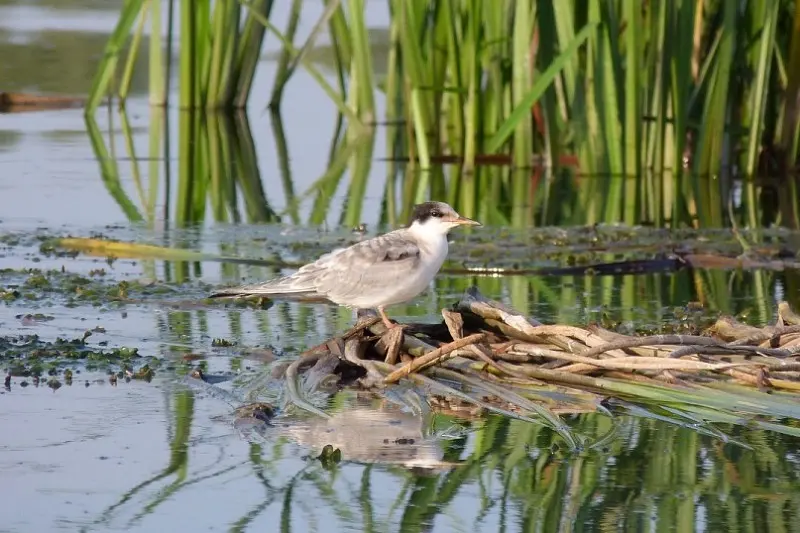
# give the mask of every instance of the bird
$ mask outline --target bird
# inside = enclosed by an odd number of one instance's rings
[[[480,222],[459,215],[454,208],[444,202],[431,201],[414,205],[409,226],[357,242],[349,247],[336,249],[301,267],[295,273],[260,283],[222,289],[211,294],[210,298],[237,297],[264,297],[272,299],[322,300],[353,309],[376,309],[388,330],[399,326],[390,321],[385,311],[386,307],[409,301],[425,290],[439,271],[448,253],[448,232],[458,226],[482,226]]]

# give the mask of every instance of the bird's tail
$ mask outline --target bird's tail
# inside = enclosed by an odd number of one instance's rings
[[[212,298],[239,297],[262,297],[272,299],[313,299],[319,297],[314,286],[308,283],[304,283],[296,278],[290,276],[288,277],[280,278],[263,283],[233,287],[224,288],[214,292],[208,297]]]

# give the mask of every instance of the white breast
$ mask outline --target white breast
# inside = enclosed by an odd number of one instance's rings
[[[381,305],[393,305],[409,301],[427,289],[441,267],[448,254],[448,243],[446,235],[426,235],[422,238],[418,238],[418,243],[420,250],[420,262],[415,270],[392,290],[386,290],[384,301]]]

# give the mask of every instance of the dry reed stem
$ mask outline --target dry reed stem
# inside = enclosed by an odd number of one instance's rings
[[[558,367],[558,370],[562,372],[577,374],[584,374],[597,373],[600,369],[596,366],[590,364],[580,363],[574,363],[572,364],[566,364],[563,366]]]
[[[396,382],[400,379],[433,364],[441,362],[440,357],[445,356],[458,349],[481,341],[486,338],[484,333],[478,333],[454,341],[438,348],[424,355],[417,358],[392,372],[387,376],[383,380],[385,384],[391,384]]]
[[[512,351],[508,351],[500,352],[493,351],[494,357],[498,360],[510,363],[525,363],[532,362],[533,356],[523,353],[516,352]]]
[[[313,347],[306,350],[300,354],[300,358],[305,357],[318,352],[323,352],[330,350],[330,344],[332,340],[345,340],[365,330],[370,328],[377,323],[381,321],[380,317],[374,317],[358,322],[356,325],[336,339],[329,339]],[[340,353],[336,355],[341,355]]]
[[[764,360],[739,362],[721,361],[705,362],[681,360],[677,358],[669,358],[638,356],[629,356],[617,359],[592,359],[584,356],[551,350],[528,344],[517,344],[509,354],[515,355],[519,354],[570,362],[574,364],[561,367],[559,371],[571,373],[583,373],[594,372],[598,369],[624,369],[641,371],[654,370],[671,370],[693,372],[705,370],[716,371],[734,367],[760,368],[765,366],[774,369],[796,370],[795,364]],[[686,351],[706,351],[717,350],[717,347],[695,347],[689,346]]]
[[[796,347],[796,346],[800,345],[800,333],[788,333],[788,334],[780,336],[779,342],[781,342],[780,347],[787,349]],[[772,339],[768,342],[772,345]]]
[[[303,398],[298,386],[297,379],[300,367],[304,365],[316,363],[326,352],[318,351],[297,359],[288,366],[284,374],[288,396],[291,402],[298,407],[324,418],[331,418],[328,414],[318,408]]]
[[[733,345],[745,345],[761,343],[763,347],[769,347],[774,348],[779,346],[786,347],[785,343],[781,344],[781,338],[785,335],[792,335],[792,338],[797,338],[797,334],[800,333],[800,326],[767,326],[761,329],[755,328],[757,331],[752,333],[747,336],[739,338],[731,343]]]
[[[759,344],[764,347],[775,347],[779,346],[781,337],[785,334],[800,331],[797,326],[776,327],[767,326],[755,333],[731,342],[732,345],[754,345]]]
[[[376,348],[380,353],[382,348],[385,348],[385,362],[392,365],[396,364],[399,357],[400,349],[402,348],[404,335],[403,328],[398,327],[387,330],[380,338],[380,339],[376,345]]]
[[[633,347],[627,348],[628,351],[638,355],[653,357],[666,357],[672,350],[667,348],[655,346],[645,346],[641,347]],[[605,329],[598,325],[594,324],[587,327],[588,330],[591,331],[600,338],[607,343],[630,338],[628,336]]]
[[[665,346],[708,345],[717,346],[721,345],[720,341],[711,338],[691,335],[650,335],[652,336],[634,337],[628,337],[611,342],[606,342],[593,348],[582,354],[585,357],[595,357],[610,350],[618,350],[635,347],[650,346]]]
[[[486,320],[487,324],[496,327],[509,336],[533,344],[552,344],[570,353],[583,354],[591,348],[603,345],[606,341],[588,330],[572,326],[552,325],[545,325],[537,326],[526,332],[521,332],[504,324],[499,324],[491,320]],[[607,350],[606,355],[610,357],[627,357],[625,353],[620,350]]]
[[[760,328],[740,323],[732,317],[725,316],[719,318],[707,331],[708,334],[726,342],[731,342],[742,343],[750,338],[756,338],[762,335],[764,331]]]
[[[774,378],[770,377],[769,380],[771,386],[776,389],[781,389],[796,392],[800,392],[800,383],[793,381],[782,379]]]
[[[636,337],[623,335],[594,325],[584,328],[562,325],[542,325],[483,297],[472,290],[456,308],[470,314],[443,308],[442,316],[449,335],[435,328],[418,328],[437,338],[388,331],[377,318],[357,325],[342,336],[330,340],[308,351],[308,355],[292,364],[287,374],[296,377],[299,367],[324,353],[331,353],[364,368],[368,375],[361,381],[366,387],[380,388],[406,377],[427,389],[435,383],[444,393],[486,408],[491,407],[479,397],[471,397],[431,378],[457,375],[463,384],[485,382],[476,392],[506,401],[515,394],[500,387],[536,390],[544,386],[581,390],[588,394],[618,394],[619,388],[609,378],[648,385],[692,387],[724,382],[738,383],[763,390],[771,389],[800,392],[800,333],[800,318],[783,304],[776,324],[759,328],[739,323],[730,318],[721,318],[702,335],[665,334]],[[379,352],[381,360],[365,359],[367,350]],[[381,339],[357,334],[366,328]],[[398,354],[403,364],[397,365]]]
[[[798,315],[790,308],[788,303],[784,301],[778,303],[778,314],[780,325],[800,325],[800,316]]]
[[[769,368],[771,372],[795,372],[800,371],[800,362],[786,363],[782,361],[778,361],[777,363],[767,361],[765,364]]]
[[[725,372],[734,378],[738,381],[745,383],[745,384],[757,386],[759,384],[759,380],[758,376],[753,374],[736,369],[729,369]]]
[[[649,385],[657,384],[661,385],[663,382],[643,374],[638,374],[617,370],[612,370],[603,374],[605,377],[618,379],[628,381],[632,381]]]
[[[366,379],[361,379],[366,387],[371,387],[379,384],[383,378],[383,374],[378,371],[373,361],[362,359],[367,346],[363,343],[357,337],[351,336],[345,343],[343,355],[345,360],[362,368],[367,372]]]
[[[502,372],[502,370],[495,362],[492,357],[494,350],[487,350],[476,344],[471,344],[462,350],[460,349],[453,352],[454,356],[461,356],[468,357],[472,354],[488,365]],[[463,338],[464,322],[462,315],[460,313],[446,309],[442,309],[442,314],[445,323],[451,336],[454,340],[459,340]]]
[[[464,326],[463,318],[461,314],[447,309],[442,309],[442,314],[444,321],[453,340],[458,340],[463,338]]]
[[[402,350],[406,352],[405,354],[401,352],[400,356],[401,360],[408,357],[408,355],[422,355],[436,348],[436,347],[412,335],[404,334],[403,337]],[[369,331],[373,334],[379,337],[383,336],[388,329],[378,317],[378,321],[369,327]]]
[[[534,343],[540,343],[544,340],[537,337],[532,329],[543,325],[536,320],[526,317],[520,313],[497,302],[486,298],[474,287],[470,287],[456,306],[460,309],[469,312],[483,319],[486,324],[501,330],[506,336]],[[553,335],[552,342],[564,349],[571,351],[575,349],[582,350],[581,346],[575,344],[569,339],[560,335]]]
[[[515,375],[507,371],[494,360],[492,356],[494,355],[491,351],[478,344],[473,344],[466,347],[465,350],[469,353],[464,355],[468,357],[471,354],[477,357],[481,361],[490,367],[494,368],[502,373],[509,375]]]
[[[688,346],[684,346],[673,351],[669,356],[671,358],[679,358],[688,355],[697,355],[695,354],[726,356],[744,353],[765,356],[771,356],[777,358],[783,358],[790,357],[797,354],[796,350],[800,350],[800,347],[792,349],[774,348],[763,348],[756,346],[721,344],[723,345]]]

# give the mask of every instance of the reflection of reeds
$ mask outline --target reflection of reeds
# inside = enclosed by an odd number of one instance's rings
[[[127,218],[132,222],[138,222],[144,220],[137,207],[124,190],[120,176],[118,161],[113,155],[113,141],[106,145],[96,121],[92,118],[87,120],[87,130],[95,156],[100,166],[100,175],[109,193],[117,202]],[[109,113],[109,123],[113,128],[113,122]],[[128,143],[126,147],[130,148],[132,144]],[[131,130],[125,130],[129,135]]]
[[[162,180],[161,169],[168,152],[169,136],[164,133],[165,115],[163,111],[151,113],[150,138],[147,173],[143,172],[140,156],[135,153],[132,133],[128,125],[126,110],[120,111],[126,156],[131,160],[131,172],[140,207],[130,197],[124,187],[116,154],[113,129],[106,145],[95,118],[87,116],[87,126],[104,183],[130,221],[146,221],[151,228],[156,224],[158,202],[164,202],[163,221],[165,226],[170,219],[179,227],[195,225],[205,220],[209,206],[213,219],[218,222],[237,222],[260,223],[277,221],[277,216],[269,206],[262,183],[254,143],[246,115],[239,113],[233,115],[181,112],[179,118],[177,194],[172,204],[171,191],[175,189],[168,174]],[[163,196],[159,198],[159,183],[163,183]],[[240,201],[243,205],[245,216],[240,215]],[[170,166],[164,163],[163,167],[166,172]],[[175,211],[170,214],[170,205]]]
[[[154,476],[140,483],[128,491],[115,503],[106,509],[98,520],[97,525],[101,524],[107,527],[114,518],[119,509],[125,506],[128,502],[153,485],[165,479],[173,477],[172,481],[155,494],[153,498],[132,518],[131,522],[137,522],[154,511],[158,506],[167,501],[185,484],[189,468],[189,441],[194,415],[194,394],[186,389],[174,393],[172,400],[174,423],[172,435],[169,436],[169,448],[170,452],[168,464],[163,470]]]
[[[744,529],[757,521],[765,531],[791,530],[792,517],[800,511],[797,500],[790,496],[800,490],[792,461],[793,441],[737,425],[737,420],[719,413],[702,411],[702,418],[665,405],[637,406],[623,401],[612,405],[610,414],[582,414],[571,417],[570,429],[590,447],[582,453],[566,453],[556,434],[544,427],[492,415],[472,426],[469,432],[439,442],[441,465],[411,469],[380,461],[379,455],[366,461],[357,455],[354,462],[344,453],[343,462],[328,473],[323,464],[313,460],[297,462],[284,434],[249,446],[249,453],[229,466],[211,469],[188,460],[194,448],[208,443],[188,437],[209,423],[195,414],[197,400],[191,392],[183,390],[171,394],[172,427],[166,469],[126,492],[93,523],[106,529],[125,516],[135,516],[129,526],[175,501],[184,488],[219,487],[219,477],[250,460],[252,480],[264,488],[264,500],[240,517],[233,508],[196,509],[193,517],[228,524],[234,532],[259,519],[280,522],[287,532],[324,519],[330,529],[427,531],[433,522],[443,527],[449,524],[478,531],[519,524],[541,531],[559,530],[559,524],[589,523],[633,530],[655,523],[659,529],[686,531],[701,523],[710,530]],[[436,415],[435,422],[443,429],[463,424],[449,415]],[[325,440],[304,443],[308,455],[315,457]],[[351,402],[333,402],[339,417],[346,417]],[[396,487],[387,503],[385,486]],[[164,487],[155,484],[170,480]]]
[[[625,401],[610,401],[604,414],[580,414],[570,417],[570,429],[580,437],[585,450],[579,454],[565,451],[558,435],[545,427],[497,416],[486,417],[466,434],[438,442],[437,460],[413,469],[399,467],[380,453],[367,457],[346,445],[348,440],[370,438],[379,446],[399,446],[390,438],[382,440],[380,423],[369,429],[347,433],[341,447],[343,463],[330,475],[317,463],[306,463],[296,475],[297,465],[281,477],[289,482],[268,487],[270,502],[275,494],[282,495],[283,505],[271,513],[289,531],[293,523],[309,524],[333,513],[341,529],[425,531],[434,523],[463,520],[471,530],[495,529],[498,518],[501,524],[523,523],[539,531],[559,530],[559,524],[585,522],[642,529],[641,515],[665,529],[690,530],[700,521],[710,527],[724,529],[732,523],[752,523],[754,516],[770,515],[769,526],[782,531],[792,518],[785,513],[771,513],[771,509],[795,508],[798,503],[784,496],[798,489],[791,460],[791,441],[741,426],[741,418],[706,408],[693,401],[680,408],[673,398],[639,406]],[[300,442],[314,457],[327,442],[343,440],[334,432],[309,439],[306,425],[326,425],[326,420],[301,420],[291,422],[281,434]],[[352,406],[338,395],[332,403],[331,412],[346,422]],[[373,488],[388,483],[399,488],[390,504]],[[442,428],[465,424],[448,414],[437,414],[435,419]],[[282,466],[264,452],[263,462],[278,469]],[[277,448],[283,445],[283,437],[275,439],[271,444]],[[352,479],[360,479],[360,490],[353,490]],[[460,505],[457,519],[450,511]],[[412,449],[421,444],[416,441],[408,446]],[[458,500],[468,497],[469,506]],[[738,516],[731,523],[730,512]],[[302,438],[292,438],[296,430]],[[396,430],[385,432],[389,438]]]

